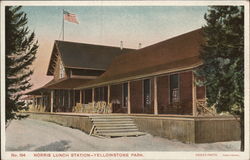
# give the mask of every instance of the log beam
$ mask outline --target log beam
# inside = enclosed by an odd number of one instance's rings
[[[54,90],[52,90],[51,93],[51,105],[50,112],[53,113],[53,109],[54,101]]]
[[[193,109],[192,113],[193,111],[193,116],[197,116],[197,112],[196,99],[196,92],[195,77],[194,72],[192,72],[192,103]]]
[[[93,87],[92,89],[92,105],[94,108],[95,96],[95,92],[93,91],[95,91]]]
[[[128,114],[131,114],[131,104],[130,99],[131,101],[130,88],[130,81],[128,81],[128,103],[127,101],[128,105]]]
[[[108,94],[107,92],[108,96],[107,94],[108,97],[107,104],[111,103],[110,102],[110,85],[108,85]]]
[[[158,107],[157,94],[157,78],[155,75],[153,82],[154,80],[154,114],[157,115],[158,115]]]

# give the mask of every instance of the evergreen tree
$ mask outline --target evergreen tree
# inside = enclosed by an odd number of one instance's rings
[[[38,43],[35,39],[35,34],[28,29],[27,24],[28,20],[26,14],[21,10],[22,6],[6,6],[5,11],[5,29],[6,27],[5,34],[5,47],[6,53],[5,51],[6,83],[6,122],[11,119],[17,118],[15,112],[19,111],[19,110],[23,109],[24,102],[19,100],[25,90],[30,88],[32,86],[30,83],[30,77],[33,72],[30,67],[30,66],[36,57],[36,53],[38,48]]]
[[[201,54],[201,58],[204,63],[197,71],[197,75],[205,78],[205,82],[197,82],[206,86],[207,96],[207,102],[208,106],[215,106],[218,112],[228,112],[236,117],[240,115],[241,137],[241,150],[244,151],[244,6],[213,6],[208,9],[208,14],[205,14],[206,25],[203,27],[205,42],[202,47]]]

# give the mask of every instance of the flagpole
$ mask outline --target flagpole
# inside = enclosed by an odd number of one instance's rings
[[[64,8],[63,10],[63,19],[62,30],[63,30],[62,33],[63,31],[62,36],[62,40],[64,40]]]

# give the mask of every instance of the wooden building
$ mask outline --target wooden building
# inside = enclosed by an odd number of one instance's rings
[[[74,90],[74,88],[85,83],[95,79],[105,72],[113,59],[118,56],[122,54],[134,50],[123,48],[121,51],[120,47],[103,46],[99,45],[87,44],[71,42],[61,41],[55,41],[52,52],[47,73],[48,76],[53,76],[52,80],[43,86],[39,88],[27,93],[27,95],[36,95],[33,101],[37,101],[38,95],[40,95],[38,105],[36,102],[36,106],[45,107],[46,112],[71,112],[73,107],[77,103],[83,102],[80,100],[81,92],[78,90]],[[86,95],[84,98],[85,103],[92,102],[92,95],[91,91],[86,90]]]
[[[224,141],[239,140],[240,136],[240,129],[239,124],[234,117],[230,117],[220,116],[205,106],[206,92],[205,87],[200,87],[195,84],[196,78],[194,71],[203,64],[199,57],[202,43],[204,42],[201,28],[182,35],[137,50],[87,44],[76,43],[60,41],[55,41],[48,69],[47,75],[54,76],[54,79],[42,87],[27,93],[34,96],[33,111],[38,111],[35,113],[30,113],[31,117],[54,122],[67,126],[78,128],[90,134],[94,131],[103,135],[107,135],[107,131],[102,131],[95,128],[95,117],[97,113],[103,119],[103,124],[110,126],[109,136],[116,135],[137,135],[142,133],[131,131],[135,128],[126,129],[126,133],[119,133],[124,121],[116,122],[112,122],[116,119],[104,119],[113,116],[133,117],[133,120],[140,131],[147,132],[153,135],[179,140],[188,143],[202,143]],[[118,127],[114,132],[114,124]],[[99,118],[97,122],[101,123]]]
[[[46,107],[46,111],[55,112],[72,112],[73,108],[77,103],[84,104],[94,103],[103,101],[107,104],[112,104],[112,113],[117,113],[138,114],[142,113],[147,114],[165,114],[188,115],[197,115],[197,103],[204,104],[205,100],[205,88],[194,85],[196,78],[193,71],[203,63],[199,58],[200,49],[203,39],[201,29],[193,31],[138,50],[87,44],[59,41],[55,41],[47,73],[47,75],[54,76],[54,79],[44,86],[28,93],[31,95],[42,95],[46,100],[42,105]]]
[[[93,94],[95,102],[102,100],[113,105],[113,113],[142,114],[165,114],[188,115],[197,115],[197,103],[205,101],[205,87],[200,87],[195,85],[195,77],[194,72],[196,68],[202,65],[202,61],[199,59],[200,47],[203,41],[201,29],[199,29],[194,31],[175,37],[141,49],[117,56],[110,65],[107,71],[97,78],[79,86],[75,89],[84,93],[90,90],[94,90]],[[82,101],[84,103],[84,97]]]

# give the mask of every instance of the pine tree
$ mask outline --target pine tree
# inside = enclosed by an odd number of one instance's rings
[[[24,103],[20,98],[25,90],[30,88],[32,86],[30,83],[30,77],[33,72],[30,67],[33,61],[35,60],[38,47],[38,42],[35,38],[35,34],[28,29],[27,22],[28,22],[26,14],[21,10],[22,6],[6,6],[5,11],[5,29],[6,27],[5,34],[5,56],[6,78],[6,122],[11,119],[17,118],[15,113],[23,109]]]
[[[213,6],[208,9],[208,14],[205,14],[206,25],[203,28],[205,40],[204,44],[201,51],[201,58],[204,63],[197,71],[197,75],[206,79],[201,85],[206,85],[207,97],[207,102],[208,106],[215,106],[218,112],[228,112],[236,117],[240,115],[241,137],[241,150],[244,151],[244,6]]]

